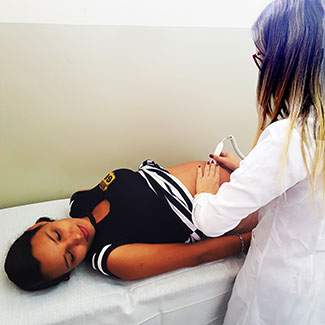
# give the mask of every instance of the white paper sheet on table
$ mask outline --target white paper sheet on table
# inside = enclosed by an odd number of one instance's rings
[[[2,228],[2,233],[0,241],[0,257],[2,265],[0,281],[0,324],[70,324],[105,324],[120,325],[137,324],[154,325],[159,324],[178,325],[222,324],[223,319],[235,276],[244,261],[235,257],[204,264],[197,267],[182,269],[139,281],[124,281],[112,279],[101,275],[90,269],[87,264],[83,264],[74,272],[69,281],[65,282],[54,288],[32,293],[25,292],[15,287],[7,278],[3,268],[5,256],[11,242],[19,236],[27,227],[31,225],[41,216],[49,216],[57,219],[68,216],[68,199],[64,199],[22,206],[0,210],[0,217]]]

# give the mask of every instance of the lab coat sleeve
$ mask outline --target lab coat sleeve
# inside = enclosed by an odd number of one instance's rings
[[[293,132],[288,152],[286,167],[283,173],[282,162],[284,144],[289,120],[283,120],[272,124],[261,134],[260,139],[255,147],[241,163],[239,168],[232,173],[230,178],[230,182],[222,184],[216,195],[208,193],[201,193],[194,199],[193,206],[193,221],[197,228],[201,230],[205,235],[212,237],[217,237],[229,231],[237,226],[242,219],[265,205],[283,193],[289,188],[308,176],[304,163],[301,151],[301,144],[300,135],[295,128]]]

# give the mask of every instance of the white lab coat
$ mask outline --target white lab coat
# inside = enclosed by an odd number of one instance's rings
[[[301,140],[299,127],[293,131],[286,168],[283,174],[282,161],[284,141],[289,120],[282,120],[272,124],[263,132],[257,145],[241,163],[239,168],[232,173],[230,182],[222,185],[216,195],[205,193],[198,195],[194,201],[193,223],[208,236],[219,236],[233,228],[247,215],[259,209],[259,225],[253,230],[251,245],[244,264],[237,276],[225,319],[225,324],[259,324],[325,324],[325,218],[321,177],[316,185],[314,199],[301,152]],[[312,149],[307,158],[309,166],[315,149],[312,145]],[[308,122],[312,126],[312,117]]]

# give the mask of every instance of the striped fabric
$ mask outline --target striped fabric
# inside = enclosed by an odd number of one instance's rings
[[[111,275],[107,269],[106,262],[107,262],[108,254],[109,253],[108,249],[111,245],[112,244],[108,244],[101,249],[100,253],[95,253],[92,257],[92,265],[93,269],[100,271],[103,274],[109,276]]]
[[[175,218],[179,218],[181,226],[184,226],[185,231],[188,235],[188,239],[184,242],[187,243],[196,242],[202,239],[203,233],[196,228],[192,221],[192,205],[193,197],[185,186],[174,176],[151,160],[145,160],[140,166],[138,172],[146,181],[149,187],[166,205],[175,216]],[[115,248],[130,242],[126,241],[127,242],[117,242],[105,245],[98,251],[91,256],[91,262],[93,269],[98,271],[107,276],[115,276],[107,269],[107,262],[108,256]]]
[[[196,228],[192,221],[192,203],[193,197],[185,186],[174,176],[151,160],[146,160],[139,166],[139,174],[143,176],[147,182],[149,187],[163,200],[167,202],[169,206],[174,213],[186,226],[190,230],[189,239],[185,242],[195,242],[201,240],[204,234]]]

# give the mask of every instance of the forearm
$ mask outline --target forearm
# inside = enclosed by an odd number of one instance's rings
[[[242,246],[240,238],[236,234],[231,236],[226,236],[215,238],[210,239],[191,245],[197,245],[196,250],[196,257],[195,255],[197,265],[203,263],[235,255],[239,254],[242,250]],[[251,233],[241,234],[245,247],[246,252],[250,243]]]
[[[242,249],[242,245],[239,237],[235,235],[208,239],[197,243],[189,244],[130,244],[118,247],[110,255],[107,262],[107,266],[110,271],[117,276],[123,279],[130,280],[134,280],[148,277],[184,267],[188,267],[238,254]],[[250,233],[241,235],[247,248],[250,240]]]

